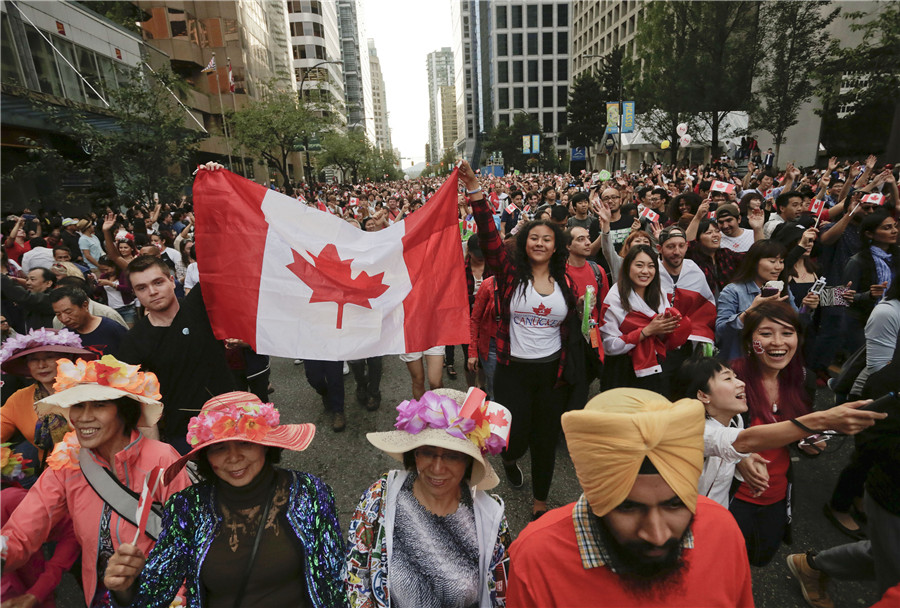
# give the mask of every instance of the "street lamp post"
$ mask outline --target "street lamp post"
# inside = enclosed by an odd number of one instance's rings
[[[304,96],[305,92],[304,85],[308,75],[312,71],[325,64],[333,64],[342,65],[342,61],[324,60],[314,65],[305,71],[300,82],[300,98],[305,101]],[[304,138],[305,161],[304,174],[307,184],[311,183],[310,176],[310,169],[311,169],[309,153],[309,137],[307,133]]]
[[[624,105],[623,96],[624,98],[623,87],[622,62],[621,61],[623,55],[620,55],[619,70],[619,98],[617,102],[619,105],[619,111],[617,114],[617,141],[618,139],[616,164],[613,168],[613,171],[617,169],[620,163],[622,155],[622,117]],[[588,54],[584,54],[580,57],[587,58],[595,58],[602,59],[605,55]]]

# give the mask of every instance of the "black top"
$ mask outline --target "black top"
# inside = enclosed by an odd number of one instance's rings
[[[106,317],[100,317],[101,321],[97,328],[91,332],[80,334],[82,345],[86,348],[91,347],[102,355],[110,354],[116,356],[121,342],[128,330],[118,323]]]
[[[185,440],[188,422],[211,397],[234,390],[234,381],[226,362],[224,345],[213,334],[202,297],[201,289],[198,284],[181,302],[179,311],[169,327],[154,327],[147,317],[143,317],[124,337],[119,348],[119,359],[128,363],[141,365],[143,371],[152,371],[158,376],[164,409],[160,427],[162,437],[181,451],[187,447]]]

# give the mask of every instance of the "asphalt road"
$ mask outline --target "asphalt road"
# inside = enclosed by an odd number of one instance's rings
[[[381,410],[370,413],[356,404],[352,374],[345,377],[347,428],[342,434],[332,432],[330,416],[323,411],[321,400],[306,382],[302,365],[295,366],[289,359],[272,359],[272,383],[277,390],[271,397],[282,413],[282,422],[314,422],[317,427],[317,435],[309,448],[303,453],[284,452],[282,466],[310,472],[324,479],[334,489],[341,523],[346,531],[352,513],[363,492],[383,473],[399,464],[369,444],[365,437],[367,432],[391,430],[395,419],[394,406],[411,395],[409,379],[405,366],[396,356],[386,356],[384,362],[383,397]],[[753,587],[756,606],[764,608],[801,608],[807,606],[785,563],[787,554],[813,549],[820,550],[850,541],[827,521],[822,513],[822,506],[829,497],[838,474],[848,460],[853,440],[839,438],[833,441],[826,453],[815,459],[795,460],[795,515],[793,531],[794,542],[791,547],[783,546],[776,558],[765,568],[753,568]],[[494,491],[505,500],[507,518],[514,537],[530,522],[530,466],[527,457],[520,462],[527,481],[520,490],[508,486],[501,471],[501,483]],[[581,493],[572,464],[564,445],[561,441],[557,453],[556,470],[549,500],[551,508],[564,505],[577,499]],[[830,592],[838,608],[868,606],[878,600],[873,583],[831,581]],[[58,607],[79,608],[84,606],[81,592],[71,575],[66,574],[58,592]],[[445,386],[466,391],[460,350],[456,349],[458,379],[452,381],[444,374]],[[831,395],[827,390],[819,390],[817,407],[828,407]],[[500,470],[499,457],[493,457],[494,467]]]

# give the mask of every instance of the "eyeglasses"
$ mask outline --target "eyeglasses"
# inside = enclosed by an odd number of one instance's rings
[[[450,450],[446,450],[440,454],[433,449],[429,448],[418,448],[414,453],[416,458],[426,463],[431,463],[439,458],[443,460],[445,464],[453,465],[454,464],[460,464],[466,462],[468,456],[460,452]]]
[[[606,197],[602,197],[603,202],[604,201],[619,200],[622,198],[619,196],[604,196]]]

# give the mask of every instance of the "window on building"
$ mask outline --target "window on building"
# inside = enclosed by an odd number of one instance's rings
[[[314,14],[320,15],[322,14],[321,1],[319,0],[310,0],[310,12]]]
[[[528,81],[531,82],[535,82],[535,83],[539,81],[538,68],[538,60],[528,60]]]
[[[542,53],[546,55],[553,54],[553,32],[544,32],[542,35]]]
[[[568,26],[569,22],[568,15],[568,3],[558,3],[557,6],[557,27],[564,27]]]
[[[553,98],[553,86],[543,86],[543,107],[554,107]]]
[[[568,80],[568,59],[558,59],[557,62],[557,76],[559,80]]]
[[[553,61],[554,60],[549,59],[543,60],[543,71],[542,80],[546,81],[550,81],[555,80],[554,76]]]
[[[523,23],[522,12],[522,5],[512,5],[511,8],[511,24],[512,28],[522,28]]]
[[[513,102],[512,109],[520,109],[524,108],[524,91],[523,87],[517,87],[513,89]]]
[[[317,59],[323,60],[327,60],[327,55],[325,47],[321,45],[315,45],[315,55]]]
[[[508,37],[506,33],[497,35],[497,56],[508,56]]]
[[[507,28],[507,6],[496,6],[496,23],[498,28]]]
[[[80,78],[71,67],[63,61],[59,61],[58,66],[63,86],[65,98],[81,102],[85,101]],[[81,66],[81,73],[97,90],[102,91],[99,81],[99,75],[95,62],[93,52],[79,47],[79,56],[83,55],[83,62]],[[75,46],[70,42],[57,36],[52,36],[53,44],[73,66],[80,66],[75,56]],[[90,88],[86,87],[91,96],[92,100],[100,101],[97,96],[90,92]]]
[[[532,28],[538,27],[538,9],[537,5],[529,5],[526,7],[527,13],[527,27]]]
[[[553,123],[553,112],[544,112],[542,121],[541,125],[544,132],[551,132],[555,131]]]
[[[512,55],[523,55],[523,35],[520,33],[512,35]]]
[[[568,54],[568,33],[563,31],[557,33],[557,54]]]
[[[55,59],[54,51],[39,33],[32,28],[27,30],[28,43],[32,56],[41,92],[63,98],[63,90]]]
[[[0,58],[2,58],[2,82],[22,85],[22,79],[20,66],[18,56],[12,36],[8,18],[6,13],[0,13],[0,19],[2,19],[2,34],[0,34],[0,44],[2,44],[2,50],[0,50]]]
[[[499,114],[498,117],[498,122],[499,124],[508,125],[510,124],[509,115],[510,114]]]
[[[527,33],[527,47],[529,55],[538,55],[538,33]]]
[[[509,89],[505,87],[498,88],[498,105],[499,109],[509,109]]]
[[[567,123],[567,115],[565,111],[561,111],[557,113],[557,131],[562,131]]]
[[[542,7],[542,28],[549,28],[553,27],[553,4],[544,4]]]
[[[498,82],[503,83],[509,82],[509,69],[508,62],[503,61],[498,63]]]
[[[513,61],[513,82],[520,83],[524,81],[523,61]]]
[[[557,86],[557,100],[560,105],[564,104],[568,98],[567,85]]]
[[[533,86],[528,88],[528,104],[530,108],[535,108],[539,107],[539,87]]]

